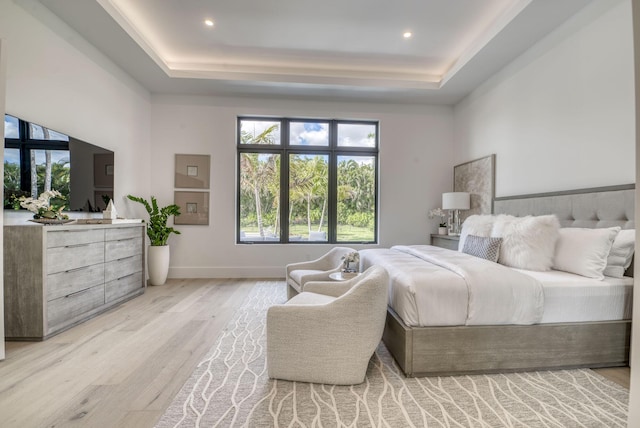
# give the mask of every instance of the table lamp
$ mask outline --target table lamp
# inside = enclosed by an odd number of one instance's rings
[[[466,210],[470,209],[470,194],[467,192],[448,192],[442,194],[442,208],[450,211],[449,224],[449,235],[457,236],[460,235],[461,228],[460,215],[459,210]]]

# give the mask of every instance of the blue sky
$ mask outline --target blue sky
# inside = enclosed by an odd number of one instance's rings
[[[328,146],[328,123],[306,122],[292,122],[290,125],[290,144],[295,145],[305,145]]]
[[[18,138],[18,122],[17,118],[7,115],[5,115],[4,125],[5,129],[5,138]]]
[[[4,161],[10,163],[19,164],[19,149],[4,149]],[[65,163],[69,163],[69,151],[63,151],[51,150],[52,158],[52,162],[55,163],[63,162]],[[45,163],[45,150],[36,150],[36,163],[40,165]]]

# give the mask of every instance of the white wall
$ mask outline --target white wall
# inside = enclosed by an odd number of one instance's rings
[[[115,201],[120,214],[127,214],[127,207],[133,205],[123,197],[128,193],[149,193],[150,111],[149,93],[39,3],[30,1],[21,2],[21,6],[9,1],[1,1],[0,6],[0,38],[5,40],[7,68],[6,93],[6,113],[37,123],[115,152]],[[129,214],[138,213],[133,208],[129,208]]]
[[[380,124],[380,213],[379,240],[381,247],[401,243],[428,243],[428,233],[434,232],[437,224],[427,219],[427,210],[441,205],[441,193],[452,188],[452,108],[438,107],[331,103],[261,99],[164,96],[154,96],[152,100],[152,192],[163,206],[173,202],[174,154],[211,154],[210,226],[177,226],[183,234],[170,237],[171,251],[170,277],[282,277],[285,263],[316,258],[331,246],[322,244],[256,245],[235,245],[236,187],[236,120],[239,115],[267,115],[293,117],[379,120]]]
[[[630,0],[596,0],[496,75],[456,106],[454,110],[455,160],[457,164],[496,152],[496,196],[501,196],[633,183],[635,179],[634,89],[632,28]]]

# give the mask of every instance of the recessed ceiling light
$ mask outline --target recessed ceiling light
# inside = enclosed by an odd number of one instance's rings
[[[215,26],[214,25],[214,21],[210,19],[206,19],[204,22],[206,26],[211,27]]]
[[[413,34],[412,33],[411,31],[406,31],[403,33],[403,37],[406,39],[407,39],[411,38]]]

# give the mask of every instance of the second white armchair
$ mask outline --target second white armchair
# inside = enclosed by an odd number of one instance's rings
[[[326,281],[330,280],[329,276],[331,273],[340,271],[342,264],[342,257],[347,254],[356,250],[348,247],[335,247],[319,258],[314,260],[289,264],[286,267],[287,296],[290,298],[303,291],[305,283],[311,281]]]

